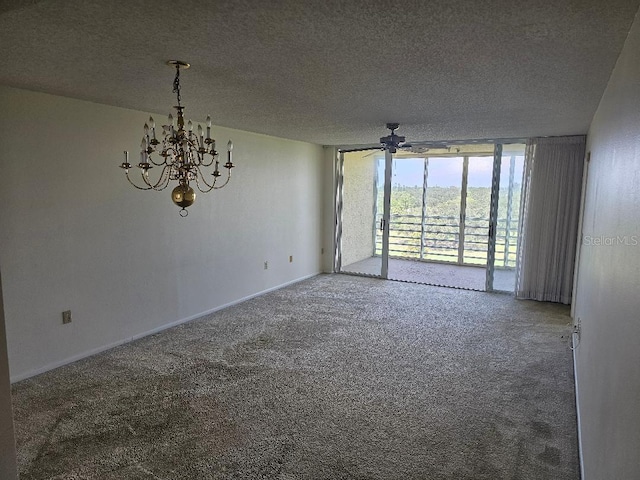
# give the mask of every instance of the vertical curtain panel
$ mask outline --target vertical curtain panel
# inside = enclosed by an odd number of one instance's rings
[[[583,169],[585,152],[585,136],[573,136],[569,137],[537,138],[529,140],[526,150],[523,185],[523,200],[521,204],[521,221],[519,238],[516,297],[522,299],[530,299],[570,304],[572,294],[574,266],[576,252]]]

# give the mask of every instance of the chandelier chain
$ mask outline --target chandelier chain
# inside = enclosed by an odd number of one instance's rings
[[[173,93],[176,93],[177,97],[178,106],[181,106],[181,102],[180,83],[180,65],[176,63],[176,73],[173,84]]]

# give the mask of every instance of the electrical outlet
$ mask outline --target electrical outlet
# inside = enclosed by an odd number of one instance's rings
[[[581,319],[582,318],[578,317],[575,322],[573,328],[573,333],[577,335],[578,339],[579,340],[580,340],[581,332]]]
[[[62,323],[65,324],[71,323],[72,321],[71,311],[69,310],[62,312]]]
[[[293,261],[293,257],[291,254],[289,257],[289,262],[292,263]]]
[[[268,268],[268,263],[266,260],[264,263],[264,270],[267,270]]]

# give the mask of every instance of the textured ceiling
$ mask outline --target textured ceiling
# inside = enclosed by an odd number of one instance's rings
[[[176,100],[171,92],[173,73],[164,61],[177,58],[193,64],[182,76],[182,94],[188,117],[201,121],[210,112],[214,124],[322,144],[359,144],[376,142],[385,133],[384,123],[396,121],[407,140],[423,140],[577,134],[586,132],[638,8],[640,0],[486,0],[402,0],[226,0],[222,1],[128,0],[10,0],[0,5],[0,84],[19,87],[166,115]]]

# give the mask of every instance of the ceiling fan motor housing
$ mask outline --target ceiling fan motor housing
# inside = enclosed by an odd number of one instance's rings
[[[391,130],[391,134],[387,136],[380,138],[380,142],[385,150],[386,149],[391,153],[396,153],[397,149],[401,143],[405,142],[405,136],[395,135],[395,130],[399,127],[399,123],[387,123],[386,127]]]

